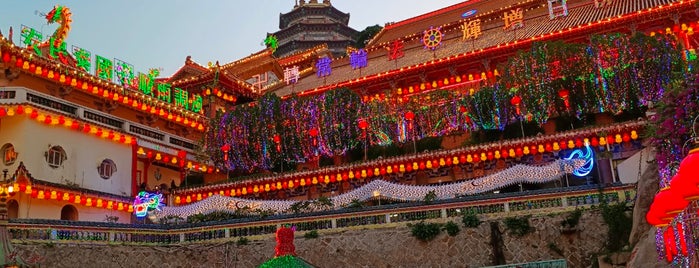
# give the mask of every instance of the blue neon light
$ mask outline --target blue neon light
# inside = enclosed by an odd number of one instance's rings
[[[588,175],[592,171],[594,164],[594,154],[588,143],[585,146],[585,153],[583,150],[579,149],[574,150],[565,160],[580,159],[585,159],[585,164],[578,168],[573,171],[573,175],[582,177]]]
[[[463,18],[467,18],[476,14],[477,12],[478,11],[474,9],[463,13],[461,16]]]

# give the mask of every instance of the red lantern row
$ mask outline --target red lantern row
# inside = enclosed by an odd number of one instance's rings
[[[129,106],[137,110],[158,114],[162,117],[175,122],[180,123],[203,132],[205,127],[202,123],[191,120],[186,116],[167,111],[166,109],[160,108],[144,103],[143,100],[139,101],[119,94],[116,90],[108,90],[115,87],[108,84],[104,86],[102,81],[95,82],[91,82],[78,77],[71,77],[70,75],[62,74],[57,70],[54,70],[49,66],[44,67],[29,60],[25,60],[20,56],[14,56],[15,66],[35,75],[54,80],[59,83],[77,88],[101,97],[107,99],[121,103],[126,106]],[[3,62],[8,63],[14,60],[9,51],[5,51],[2,56]]]
[[[67,118],[61,115],[50,114],[42,112],[35,108],[19,105],[15,107],[0,107],[0,117],[19,115],[28,115],[30,118],[48,125],[60,125],[77,131],[81,131],[87,134],[91,134],[101,138],[106,139],[125,144],[135,144],[138,140],[134,137],[111,130],[89,125],[88,123],[80,123],[76,120],[71,118]]]
[[[181,195],[178,203],[176,196],[175,204],[195,202],[216,194],[227,196],[239,196],[279,190],[301,186],[314,185],[319,183],[323,184],[340,182],[344,180],[370,178],[388,174],[410,172],[420,170],[430,169],[467,163],[472,163],[476,164],[482,161],[489,161],[504,158],[516,158],[528,155],[534,155],[546,152],[557,152],[563,149],[581,148],[587,144],[598,146],[606,145],[609,138],[614,144],[638,139],[637,130],[626,131],[626,132],[600,137],[594,136],[590,138],[577,138],[558,141],[546,141],[536,144],[515,146],[509,148],[466,153],[429,159],[419,159],[412,161],[381,166],[360,168],[355,170],[342,170],[332,174],[321,174],[281,179],[273,181],[255,182],[241,186],[235,186],[225,189],[219,189],[208,192],[197,192]],[[224,145],[221,149],[224,153],[230,150],[230,145]]]
[[[118,200],[111,200],[98,197],[81,194],[78,194],[49,188],[39,189],[34,188],[30,185],[16,183],[12,186],[21,193],[27,194],[36,199],[53,200],[64,201],[70,203],[78,204],[89,207],[103,208],[112,210],[133,212],[133,205],[129,203]]]
[[[166,164],[172,164],[177,165],[181,168],[185,168],[192,170],[197,170],[203,172],[209,173],[210,174],[217,170],[214,166],[210,166],[186,160],[186,151],[179,150],[177,155],[172,155],[160,152],[153,151],[151,150],[147,150],[143,147],[139,147],[137,150],[137,154],[147,157],[150,161],[159,161]]]
[[[226,93],[223,93],[223,90],[219,90],[218,88],[212,88],[214,89],[207,88],[207,89],[203,91],[203,95],[206,96],[214,95],[224,100],[232,103],[236,103],[237,99],[238,98],[234,95],[230,95]]]

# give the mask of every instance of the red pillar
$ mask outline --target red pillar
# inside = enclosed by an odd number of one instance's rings
[[[132,196],[136,196],[138,193],[137,172],[138,172],[137,167],[138,158],[137,149],[138,148],[137,144],[132,144],[132,181],[131,185],[132,189]]]

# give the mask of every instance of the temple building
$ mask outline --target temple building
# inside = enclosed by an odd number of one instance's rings
[[[331,5],[330,0],[323,0],[321,3],[316,0],[310,0],[307,4],[305,0],[301,0],[295,4],[292,11],[284,14],[280,14],[279,25],[280,30],[274,33],[267,35],[274,35],[278,40],[278,47],[273,55],[279,57],[283,57],[318,46],[322,44],[327,44],[328,50],[336,57],[345,55],[348,46],[353,46],[359,32],[348,26],[350,14],[341,12]]]
[[[643,130],[641,124],[631,123],[611,128],[595,128],[557,133],[555,118],[610,109],[622,113],[607,96],[575,94],[576,84],[535,87],[524,80],[503,84],[502,79],[520,79],[512,75],[527,69],[509,60],[543,42],[564,41],[570,44],[590,44],[592,35],[615,33],[626,36],[635,33],[677,35],[688,49],[696,44],[692,29],[698,19],[690,1],[657,0],[631,1],[548,1],[546,6],[536,1],[507,0],[503,1],[468,1],[385,26],[362,50],[348,50],[357,32],[347,26],[350,15],[338,11],[327,1],[300,1],[291,12],[281,15],[278,48],[267,48],[230,63],[202,65],[187,56],[182,67],[171,76],[158,78],[157,71],[128,75],[129,65],[79,50],[57,52],[23,34],[20,43],[7,36],[0,41],[3,77],[0,73],[0,137],[6,177],[16,183],[18,192],[12,197],[11,215],[29,218],[100,220],[103,211],[120,214],[125,222],[132,207],[128,200],[142,189],[164,192],[169,205],[184,206],[216,195],[238,198],[303,200],[349,193],[374,181],[390,181],[403,187],[461,182],[493,174],[519,164],[547,164],[560,159],[565,150],[584,149],[586,139],[605,151],[616,150],[614,161],[601,164],[609,175],[616,164],[640,149],[637,134]],[[482,130],[504,130],[508,125],[540,124],[544,138],[463,147],[470,134]],[[377,146],[395,146],[412,150],[410,154],[348,164],[341,159],[354,151],[364,152]],[[561,84],[560,75],[578,67],[565,60],[544,58],[550,68],[533,74]],[[449,137],[436,152],[418,151],[421,138]],[[611,72],[601,72],[587,87],[597,87]],[[299,165],[272,175],[269,170],[283,166],[285,162]],[[264,174],[231,182],[228,178],[255,173]],[[332,167],[319,168],[322,158],[334,160]],[[611,148],[602,148],[601,139],[617,141]],[[598,177],[599,183],[615,182],[615,178]],[[84,64],[94,58],[95,69]],[[524,91],[511,85],[531,86]],[[589,108],[587,103],[607,106]],[[497,96],[497,102],[482,103]]]

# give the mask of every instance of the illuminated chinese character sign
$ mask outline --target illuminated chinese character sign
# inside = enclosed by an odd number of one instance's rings
[[[134,78],[134,66],[118,59],[114,59],[115,67],[114,71],[116,82],[125,87],[129,87],[133,86]]]
[[[142,190],[135,198],[133,205],[134,207],[134,212],[137,217],[141,218],[146,216],[149,211],[157,210],[160,211],[164,205],[163,198],[162,194],[158,193],[149,193]]]
[[[515,29],[523,27],[523,12],[522,8],[519,8],[515,9],[509,11],[511,12],[504,12],[504,18],[503,16],[504,24],[504,29],[507,30],[511,29]]]
[[[350,64],[353,70],[354,69],[358,69],[363,68],[367,66],[367,53],[364,49],[360,49],[356,51],[352,51],[350,54]]]
[[[284,80],[287,85],[294,83],[294,84],[298,82],[298,80],[300,77],[299,67],[298,66],[294,66],[289,68],[284,69]]]
[[[155,84],[155,78],[160,75],[159,74],[159,70],[157,69],[150,69],[148,73],[147,74],[141,73],[139,71],[138,80],[138,89],[144,94],[149,96],[153,96],[153,88]]]
[[[160,83],[161,84],[157,84],[157,98],[162,101],[164,101],[170,103],[171,101],[171,86],[170,84]]]
[[[179,88],[175,88],[174,93],[173,100],[173,104],[176,106],[181,107],[187,109],[189,109],[188,100],[189,100],[188,96],[188,92]]]
[[[466,22],[464,22],[462,26],[462,41],[465,40],[476,39],[482,34],[481,21],[480,19],[476,19]]]
[[[113,76],[113,62],[110,60],[101,56],[97,55],[96,54],[95,60],[96,58],[96,62],[95,75],[99,77],[100,78],[111,81]]]
[[[332,70],[331,67],[331,59],[327,57],[319,58],[316,64],[316,69],[317,69],[316,73],[318,77],[325,77],[330,75]]]
[[[389,61],[392,60],[396,60],[403,57],[404,55],[404,45],[402,40],[394,40],[388,48],[388,57]]]
[[[253,88],[253,90],[259,93],[263,91],[261,90],[266,86],[269,79],[269,78],[267,73],[261,73],[263,74],[258,74],[253,76],[252,79],[254,80],[252,84]]]
[[[73,54],[75,58],[76,62],[76,67],[84,71],[85,72],[90,72],[92,67],[91,64],[92,60],[91,56],[91,52],[76,46],[73,46]]]
[[[21,43],[25,45],[26,47],[34,50],[37,55],[42,55],[39,46],[41,42],[43,37],[42,33],[30,27],[22,25],[20,37],[21,37]]]

